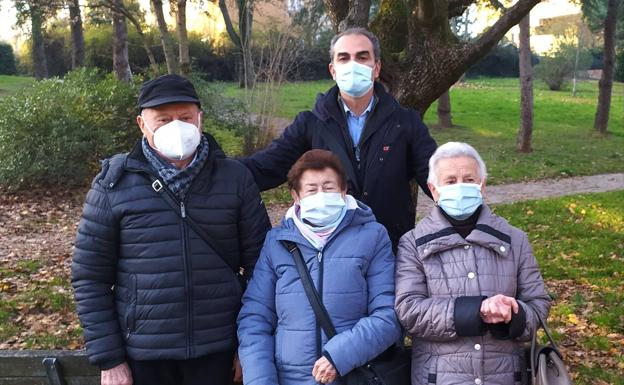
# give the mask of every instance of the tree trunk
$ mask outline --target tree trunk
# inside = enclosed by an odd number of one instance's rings
[[[122,13],[113,10],[113,68],[116,78],[121,81],[128,82],[131,80],[132,74],[129,64],[128,51],[128,39],[126,19]],[[115,0],[116,4],[119,6],[122,2],[124,0]]]
[[[604,63],[601,78],[599,82],[599,92],[597,109],[595,119],[594,127],[599,133],[603,135],[607,133],[612,91],[614,71],[615,55],[615,34],[617,22],[617,13],[621,0],[608,0],[607,13],[604,24]]]
[[[43,34],[42,32],[43,20],[42,12],[40,8],[36,6],[31,6],[30,11],[32,38],[32,56],[34,67],[35,79],[40,80],[48,77],[47,61],[46,59]]]
[[[451,107],[450,91],[449,89],[438,98],[437,112],[438,116],[438,124],[439,128],[449,128],[453,126],[452,124]]]
[[[168,72],[170,74],[177,74],[177,66],[172,39],[168,31],[166,22],[164,16],[162,0],[151,0],[152,7],[153,7],[157,22],[160,35]]]
[[[140,39],[149,61],[150,65],[151,72],[154,77],[159,75],[159,67],[153,52],[149,44],[149,42],[142,29],[141,23],[133,13],[128,10],[122,2],[121,3],[116,0],[106,0],[103,6],[105,6],[113,11],[116,11],[124,15],[129,22],[133,25]]]
[[[533,123],[533,95],[532,72],[530,41],[530,16],[527,14],[520,23],[519,48],[519,65],[521,89],[521,119],[517,139],[517,150],[524,153],[529,153],[533,150],[531,146]]]
[[[72,41],[72,69],[75,69],[84,65],[85,50],[84,41],[83,27],[80,8],[79,5],[79,0],[71,0],[69,6],[70,22]]]
[[[191,73],[189,50],[189,44],[186,23],[186,0],[177,0],[177,31],[179,42],[179,54],[180,74],[183,76],[187,76]]]
[[[350,27],[362,27],[366,28],[368,24],[369,18],[369,12],[371,4],[371,0],[352,0],[352,4],[350,4],[348,13],[345,19],[340,22],[339,31],[343,31]]]
[[[255,76],[251,46],[251,37],[253,21],[253,0],[238,0],[239,20],[239,33],[241,41],[241,52],[242,64],[241,68],[242,72],[242,76],[239,81],[239,86],[242,88],[250,88],[254,82]]]
[[[458,15],[477,0],[385,0],[380,3],[380,9],[371,27],[380,39],[384,58],[381,77],[395,97],[404,105],[414,108],[423,114],[436,99],[461,77],[464,72],[489,52],[512,26],[516,25],[540,0],[519,0],[512,6],[504,10],[502,16],[490,27],[472,42],[460,42],[450,29],[449,18]],[[345,6],[346,0],[324,0],[329,15],[340,14]]]

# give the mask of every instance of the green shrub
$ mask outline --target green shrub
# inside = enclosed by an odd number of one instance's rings
[[[537,78],[543,81],[549,86],[550,90],[556,91],[561,90],[569,78],[573,75],[577,53],[576,46],[568,44],[561,44],[548,56],[542,58],[539,63],[535,68],[535,74]],[[591,64],[591,54],[585,49],[581,49],[579,52],[577,71],[581,71],[589,68]]]
[[[16,62],[15,57],[12,46],[9,44],[4,42],[0,42],[0,74],[9,75],[13,75],[17,73],[16,66]]]
[[[70,73],[63,79],[55,78],[39,82],[0,101],[0,185],[6,188],[22,188],[34,185],[79,185],[89,180],[99,167],[98,160],[115,153],[129,150],[140,134],[135,124],[137,85],[120,83],[110,75],[104,75],[96,70],[81,69]]]

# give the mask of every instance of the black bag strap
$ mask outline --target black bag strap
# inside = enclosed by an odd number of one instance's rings
[[[307,297],[312,307],[317,319],[328,338],[334,337],[337,333],[326,309],[321,300],[320,296],[315,287],[310,273],[307,268],[303,257],[296,243],[292,242],[293,241],[282,240],[281,243],[293,256],[297,270],[299,274]]]
[[[537,347],[537,332],[541,326],[542,330],[543,329],[549,341],[549,348],[553,350],[560,357],[562,357],[554,340],[545,322],[541,317],[537,311],[533,310],[533,312],[539,321],[539,325],[533,331],[531,341],[530,359],[531,361],[531,370],[532,376],[536,376],[536,363],[537,358],[536,356],[538,348]]]
[[[236,277],[240,276],[240,268],[234,265],[224,257],[227,255],[204,229],[190,216],[182,202],[178,201],[160,178],[156,178],[151,185],[154,190],[173,210],[177,215],[188,223],[195,233],[197,233],[213,250],[233,271]]]

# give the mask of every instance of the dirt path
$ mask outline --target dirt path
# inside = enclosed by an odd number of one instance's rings
[[[618,190],[624,190],[624,173],[616,173],[612,174],[605,174],[557,179],[549,179],[537,181],[488,186],[486,190],[486,202],[490,204],[509,203],[552,197],[586,193],[604,192]],[[432,200],[419,190],[417,216],[421,218],[428,214],[434,205]],[[287,207],[277,205],[268,208],[272,223],[276,224],[284,214]]]

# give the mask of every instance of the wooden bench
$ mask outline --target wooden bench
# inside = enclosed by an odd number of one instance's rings
[[[0,350],[0,385],[100,385],[100,372],[98,368],[89,364],[85,351],[63,351],[57,350],[53,351],[33,350]]]

